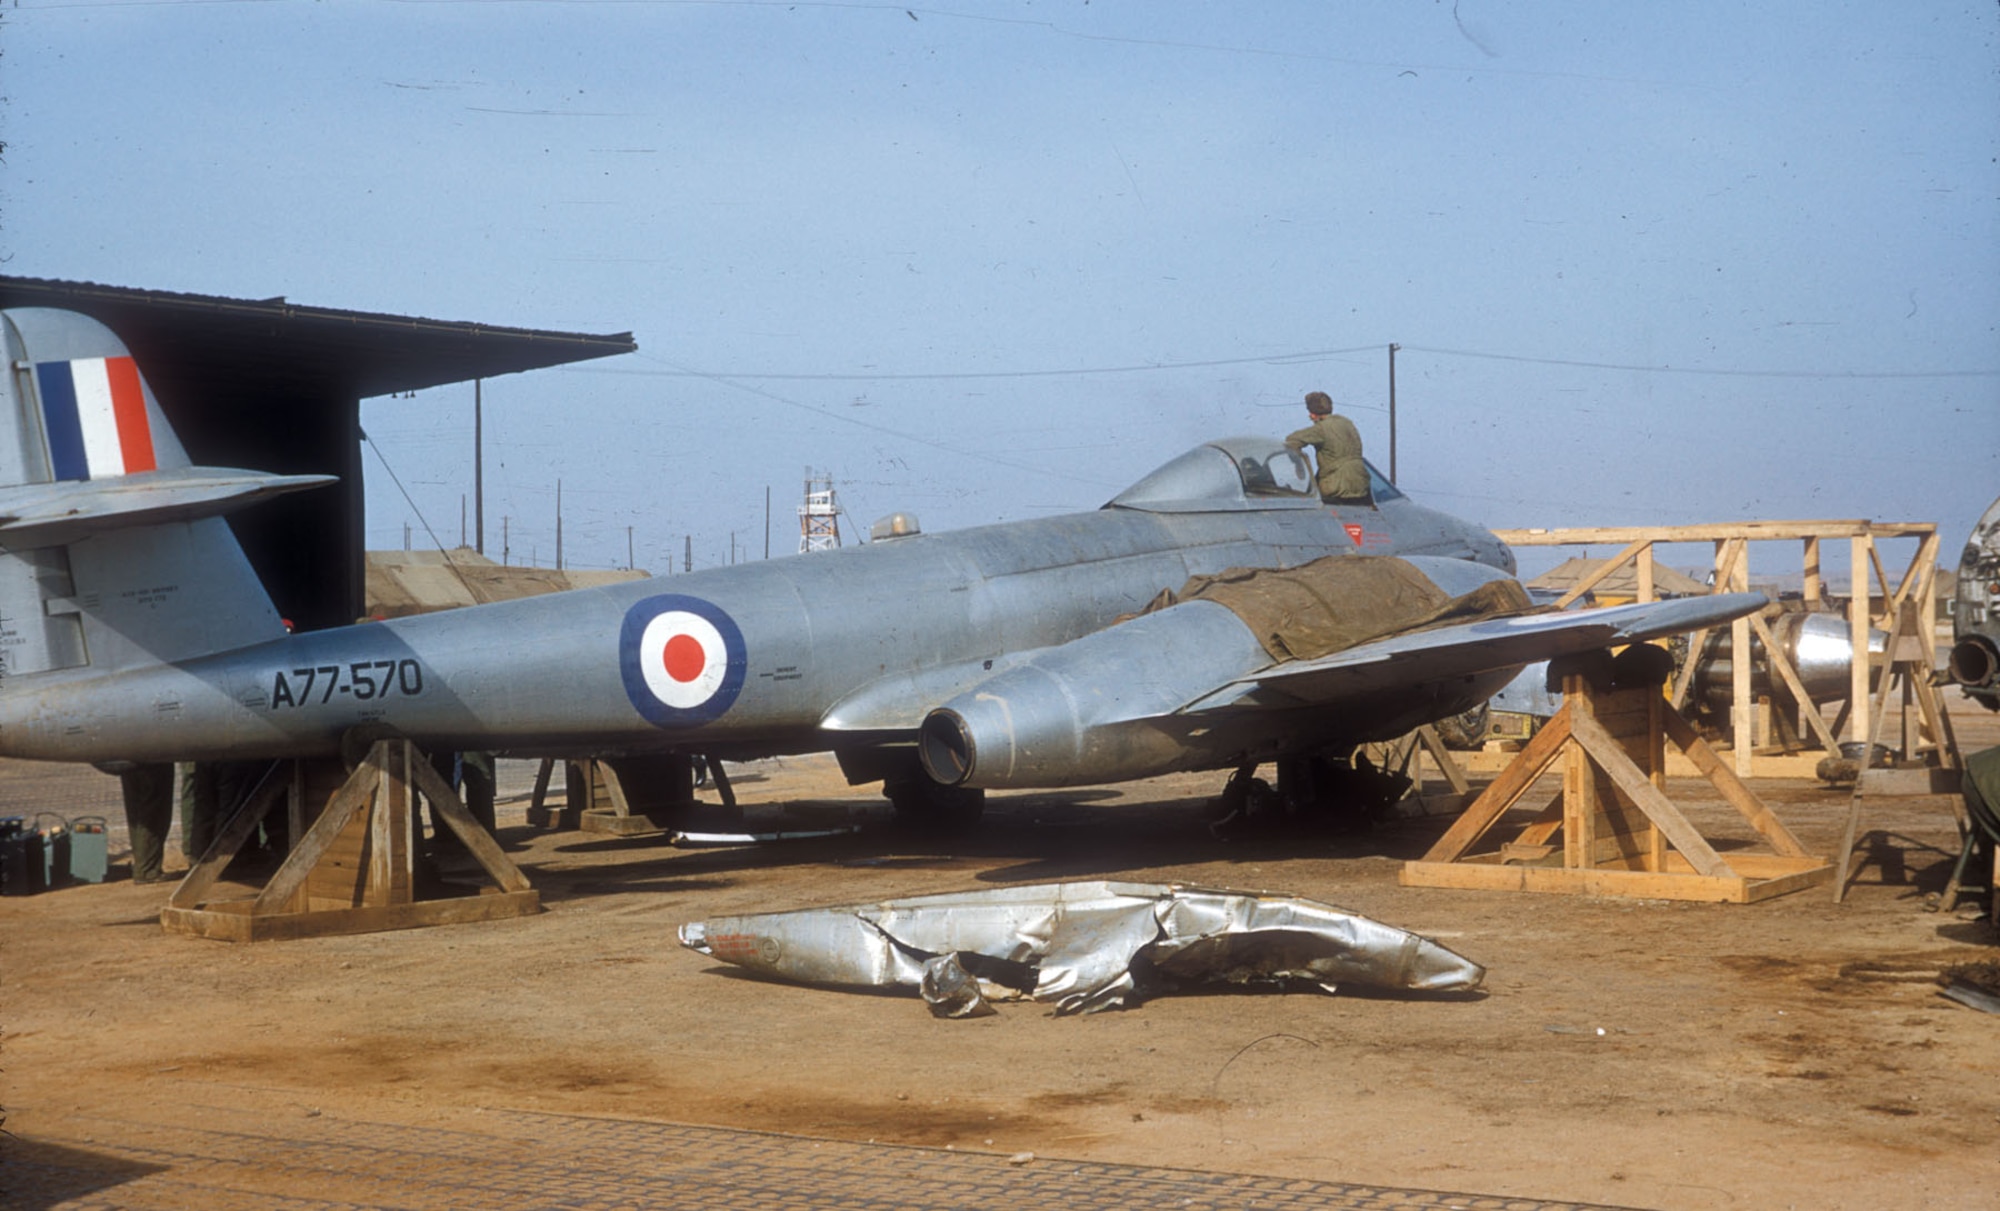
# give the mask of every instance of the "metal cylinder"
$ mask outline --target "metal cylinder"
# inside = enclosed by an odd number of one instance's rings
[[[1852,646],[1847,619],[1833,613],[1784,613],[1769,621],[1773,637],[1791,662],[1808,694],[1816,701],[1846,698],[1851,691]],[[1733,648],[1730,632],[1722,629],[1713,636],[1697,669],[1697,693],[1713,706],[1727,708],[1732,696]],[[1752,696],[1772,694],[1774,682],[1762,641],[1753,633],[1751,638]],[[1880,653],[1886,649],[1887,633],[1870,629],[1869,652]]]

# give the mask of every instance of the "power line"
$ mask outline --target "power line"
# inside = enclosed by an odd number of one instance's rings
[[[908,441],[960,457],[989,463],[1052,478],[1063,479],[1097,488],[1116,487],[1103,481],[1053,470],[1047,467],[1003,458],[989,453],[967,450],[922,437],[906,430],[873,423],[842,413],[816,407],[740,381],[731,381],[735,376],[701,372],[660,359],[648,358],[673,367],[673,377],[696,377],[802,411],[822,419],[836,421],[903,441]]]
[[[2000,377],[2000,369],[1919,371],[1851,371],[1762,370],[1606,363],[1581,360],[1544,358],[1402,344],[1401,350],[1444,356],[1579,368],[1665,374],[1706,375],[1728,377],[1813,379],[1923,379]]]
[[[1344,349],[1322,350],[1242,358],[1137,364],[1121,366],[993,371],[919,373],[804,373],[705,371],[682,367],[669,370],[637,370],[602,366],[582,368],[579,372],[759,381],[842,381],[865,382],[888,381],[945,381],[999,379],[1019,379],[1124,374],[1247,365],[1286,365],[1339,356],[1376,351],[1379,344]],[[660,360],[636,353],[641,360]]]
[[[1027,379],[1129,374],[1252,365],[1285,366],[1381,350],[1381,343],[1364,346],[1274,354],[1251,357],[1059,369],[1028,369],[919,373],[890,372],[862,373],[739,371],[706,371],[662,362],[672,369],[639,369],[604,366],[575,367],[569,372],[749,381],[904,382]],[[1695,367],[1604,362],[1581,359],[1552,358],[1402,344],[1400,351],[1460,358],[1639,373],[1794,379],[1910,380],[2000,377],[2000,369],[1963,369],[1922,371],[1824,370],[1779,370]],[[656,360],[642,353],[633,355],[644,360]]]

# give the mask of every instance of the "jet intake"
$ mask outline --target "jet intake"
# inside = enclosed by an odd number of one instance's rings
[[[1043,651],[930,711],[919,728],[919,756],[929,777],[943,784],[987,788],[1071,786],[1142,777],[1198,765],[1208,755],[1196,736],[1161,719],[1228,680],[1255,672],[1273,662],[1251,632],[1227,607],[1200,600],[1177,605]]]
[[[2000,682],[2000,649],[1991,637],[1975,632],[1964,636],[1953,646],[1948,657],[1948,670],[1953,680],[1959,684],[1976,689],[1990,689]]]

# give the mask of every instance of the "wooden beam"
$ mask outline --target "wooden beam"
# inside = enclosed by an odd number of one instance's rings
[[[1510,807],[1537,781],[1561,752],[1570,734],[1571,707],[1566,703],[1528,742],[1518,755],[1435,843],[1423,860],[1433,862],[1451,862],[1460,859]]]
[[[1917,537],[1937,530],[1933,523],[1881,523],[1860,519],[1835,519],[1831,520],[1757,521],[1665,526],[1526,528],[1494,530],[1496,536],[1511,546],[1622,545],[1643,539],[1658,543],[1703,543],[1728,539],[1755,541],[1869,536],[1881,538]]]
[[[1779,854],[1788,857],[1804,858],[1808,854],[1802,844],[1754,793],[1737,777],[1685,719],[1676,712],[1663,711],[1662,718],[1666,734],[1718,791]]]
[[[447,825],[505,893],[526,892],[530,888],[527,878],[499,847],[492,835],[472,817],[448,784],[428,763],[419,761],[415,766],[418,789],[428,797]]]
[[[1618,555],[1601,563],[1598,568],[1581,580],[1553,604],[1555,610],[1565,609],[1630,561],[1642,551],[1650,551],[1652,543],[1650,539],[1641,539],[1628,544]]]
[[[1469,780],[1432,725],[1419,726],[1415,733],[1416,739],[1431,758],[1456,795],[1468,795],[1471,789]]]
[[[386,759],[384,745],[380,741],[365,757],[362,764],[334,796],[302,838],[296,839],[291,852],[256,899],[255,913],[272,914],[284,911],[322,857],[339,837],[356,813],[364,808],[374,796]]]
[[[1868,640],[1872,622],[1869,600],[1868,574],[1870,541],[1865,537],[1855,537],[1850,542],[1851,573],[1850,578],[1849,626],[1852,657],[1851,662],[1849,732],[1850,738],[1859,740],[1867,736],[1871,745],[1874,741],[1869,705],[1870,666]]]
[[[1734,873],[1701,835],[1633,762],[1621,744],[1587,713],[1578,713],[1571,721],[1572,734],[1581,746],[1611,778],[1618,787],[1666,836],[1668,840],[1689,862],[1698,873],[1707,876],[1729,876]]]
[[[1789,655],[1782,651],[1764,618],[1763,613],[1750,615],[1750,624],[1764,645],[1768,666],[1776,672],[1801,708],[1801,713],[1829,755],[1837,755],[1839,748],[1837,738],[1821,716],[1817,705],[1806,691]]]
[[[1850,799],[1849,812],[1844,831],[1834,888],[1834,902],[1839,903],[1843,901],[1850,875],[1850,866],[1854,844],[1857,839],[1860,816],[1860,803],[1863,793],[1864,779],[1858,777]],[[1874,703],[1874,721],[1859,759],[1864,773],[1871,763],[1874,750],[1879,743],[1881,727],[1886,716],[1886,695],[1893,679],[1888,668],[1884,668],[1880,687]],[[1857,659],[1857,667],[1863,663]]]
[[[287,763],[275,761],[266,771],[243,804],[211,843],[207,850],[176,887],[168,901],[169,907],[191,909],[200,904],[215,884],[221,873],[236,856],[289,782]]]

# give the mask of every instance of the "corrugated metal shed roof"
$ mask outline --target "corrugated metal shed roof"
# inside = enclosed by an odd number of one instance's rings
[[[636,351],[631,334],[587,334],[526,329],[305,306],[281,298],[250,300],[56,280],[0,276],[0,307],[36,306],[66,308],[95,316],[119,333],[152,378],[215,381],[223,370],[249,395],[264,399],[337,395],[360,399]]]

